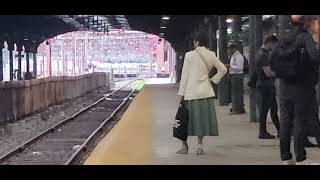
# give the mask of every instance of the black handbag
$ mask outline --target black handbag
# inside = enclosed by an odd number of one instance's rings
[[[186,101],[185,101],[182,99],[179,105],[179,107],[176,114],[174,124],[173,131],[173,135],[174,137],[183,141],[185,141],[187,140],[188,132],[188,128],[189,114],[185,104]]]

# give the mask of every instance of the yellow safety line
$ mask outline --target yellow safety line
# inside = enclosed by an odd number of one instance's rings
[[[153,111],[151,96],[151,91],[148,87],[144,87],[144,89],[138,94],[129,107],[121,119],[115,127],[99,142],[97,146],[85,162],[84,165],[129,165],[150,164],[152,156],[152,119]]]

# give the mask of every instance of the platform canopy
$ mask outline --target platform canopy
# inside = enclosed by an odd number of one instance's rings
[[[214,17],[216,15],[0,15],[1,24],[0,25],[0,39],[4,41],[10,41],[14,43],[30,44],[34,44],[36,47],[43,42],[48,39],[67,32],[82,30],[90,30],[107,33],[113,29],[117,29],[136,30],[157,35],[164,38],[171,43],[174,48],[182,44],[187,44],[186,40],[199,24],[200,22],[204,22],[206,18]],[[247,21],[247,16],[245,15],[242,19],[244,23],[243,28],[244,32],[248,28]],[[272,17],[272,15],[264,15],[268,18]]]

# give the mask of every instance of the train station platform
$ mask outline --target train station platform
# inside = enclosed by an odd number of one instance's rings
[[[99,143],[84,164],[87,165],[115,165],[119,164],[124,165],[146,164],[157,165],[256,165],[280,165],[279,140],[260,140],[257,138],[258,134],[258,123],[249,123],[248,98],[245,98],[246,109],[247,113],[242,115],[229,115],[229,106],[220,107],[216,99],[216,106],[219,126],[220,136],[216,137],[205,137],[204,142],[204,146],[205,154],[201,156],[196,156],[196,149],[197,137],[190,137],[188,141],[189,145],[189,154],[185,155],[175,154],[176,150],[180,147],[180,142],[172,136],[172,127],[174,118],[179,101],[177,94],[178,89],[177,85],[171,84],[162,84],[158,85],[146,85],[142,91],[136,97],[120,121]],[[320,162],[319,149],[317,148],[307,149],[310,159]],[[271,133],[275,133],[275,129],[269,119],[268,128]]]

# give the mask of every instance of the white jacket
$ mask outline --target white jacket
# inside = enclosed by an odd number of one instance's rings
[[[178,95],[183,96],[185,100],[202,99],[212,97],[216,96],[215,95],[214,91],[210,83],[210,80],[216,84],[218,84],[223,76],[227,73],[227,69],[223,63],[216,57],[215,53],[209,50],[204,47],[197,47],[194,51],[190,51],[185,54],[185,56],[180,84]],[[209,72],[214,66],[217,70],[217,73],[210,79],[208,78]],[[197,52],[199,52],[206,62],[205,64]]]

